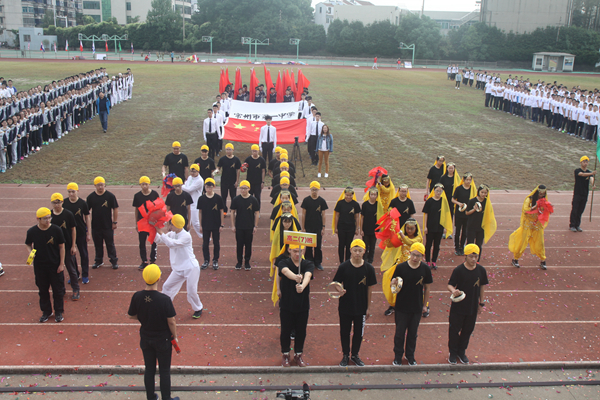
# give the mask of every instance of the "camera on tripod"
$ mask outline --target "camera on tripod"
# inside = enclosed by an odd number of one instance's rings
[[[310,389],[307,383],[303,383],[303,390],[297,390],[287,389],[284,391],[280,391],[276,393],[276,398],[282,398],[288,400],[299,399],[306,400],[310,400]]]
[[[298,143],[299,137],[295,137],[294,140],[295,140],[294,145],[299,145],[299,141]]]

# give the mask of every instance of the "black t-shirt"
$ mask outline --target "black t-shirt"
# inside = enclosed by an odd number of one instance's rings
[[[589,176],[585,177],[577,175],[582,172],[585,173],[590,173],[590,170],[584,170],[581,168],[579,168],[574,171],[575,182],[574,189],[574,195],[585,197],[587,198],[589,191]]]
[[[75,218],[71,212],[63,208],[63,211],[59,214],[55,214],[53,209],[51,212],[52,219],[51,222],[54,225],[59,226],[62,230],[65,241],[65,249],[70,251],[73,242],[72,232],[72,228],[76,228],[76,223]]]
[[[51,224],[49,228],[45,230],[41,229],[36,225],[28,229],[25,244],[31,246],[37,251],[33,262],[34,267],[54,267],[58,268],[60,263],[60,244],[64,244],[65,242],[64,236],[61,228],[53,224]]]
[[[337,221],[337,229],[340,231],[355,231],[356,227],[355,216],[361,212],[360,206],[358,202],[354,200],[348,202],[344,199],[337,201],[334,211],[339,213],[339,217]]]
[[[396,198],[392,199],[390,203],[390,208],[396,208],[400,213],[400,219],[399,217],[400,224],[401,228],[410,217],[412,215],[416,214],[414,203],[411,199],[407,198],[405,201],[401,201],[397,196]]]
[[[64,208],[72,212],[75,218],[76,226],[76,233],[77,237],[86,235],[87,230],[87,226],[85,220],[84,221],[85,216],[89,216],[89,211],[88,207],[86,203],[83,199],[79,198],[74,204],[67,198],[63,203],[63,208]]]
[[[378,207],[377,200],[374,204],[370,204],[369,201],[365,201],[361,207],[361,213],[363,218],[363,222],[362,229],[365,235],[374,235],[377,219],[377,205]]]
[[[435,165],[430,168],[427,178],[430,180],[429,191],[428,195],[433,189],[433,188],[436,183],[439,183],[444,171],[443,170],[443,165],[441,168],[437,168]]]
[[[169,167],[169,173],[175,173],[177,177],[181,178],[184,182],[186,180],[185,173],[185,168],[189,166],[187,156],[182,153],[178,155],[172,153],[168,153],[165,158],[163,164],[164,165]]]
[[[441,182],[444,187],[444,191],[449,202],[451,201],[453,191],[454,183],[454,177],[450,177],[446,174],[447,175],[443,175],[440,179],[440,184]],[[450,202],[449,205],[451,204]]]
[[[339,298],[339,304],[338,308],[340,313],[346,315],[365,315],[368,307],[368,287],[378,284],[373,266],[365,261],[362,266],[357,268],[353,266],[349,259],[339,266],[333,280],[342,284],[346,292],[343,296]]]
[[[221,196],[215,193],[214,193],[212,198],[207,197],[205,194],[200,197],[197,202],[197,209],[202,211],[201,227],[205,230],[216,230],[220,228],[221,224],[221,214],[224,207],[223,201]]]
[[[129,309],[128,314],[132,316],[136,316],[141,323],[140,336],[147,339],[162,339],[169,340],[171,337],[171,332],[168,325],[168,319],[177,316],[171,299],[166,295],[154,290],[143,290],[135,293],[132,297]]]
[[[259,205],[257,200],[254,196],[250,196],[247,198],[245,198],[241,195],[237,195],[232,201],[230,207],[231,210],[236,210],[235,225],[235,229],[253,229],[255,225],[255,219],[254,214],[259,211]]]
[[[482,225],[483,217],[487,201],[487,197],[482,203],[482,208],[481,212],[474,212],[468,216],[467,225],[467,230],[479,231],[483,231]],[[475,198],[469,200],[468,205],[466,211],[471,211],[474,207],[474,205],[479,201],[476,196]]]
[[[268,165],[268,169],[269,171],[273,171],[277,166],[278,169],[280,162],[277,158],[272,158]]]
[[[226,157],[228,156],[224,156],[219,159],[218,163],[218,167],[221,168],[221,172],[222,176],[221,180],[221,184],[232,185],[236,182],[237,176],[237,172],[241,167],[241,162],[238,157],[234,156],[231,158]]]
[[[270,195],[271,199],[272,197],[271,204],[274,204],[279,194],[282,190],[286,190],[290,192],[291,199],[295,205],[298,203],[297,197],[298,199],[297,193],[294,187],[290,185],[288,189],[282,189],[280,185],[273,185]]]
[[[92,214],[92,218],[91,225],[92,229],[112,229],[112,210],[119,207],[116,197],[111,192],[105,191],[102,195],[98,195],[94,190],[87,198],[87,205]]]
[[[444,228],[440,223],[441,212],[442,198],[436,201],[432,196],[425,203],[422,210],[423,213],[427,213],[427,226],[428,232],[443,232]]]
[[[250,182],[252,186],[259,185],[263,182],[262,175],[263,170],[266,170],[266,162],[263,157],[259,156],[256,160],[252,156],[248,156],[245,161],[248,165],[246,179]]]
[[[468,205],[470,198],[470,188],[466,190],[462,184],[455,189],[453,197],[457,202],[463,203]],[[468,218],[465,214],[466,210],[462,212],[459,211],[458,205],[456,205],[455,214],[457,218]]]
[[[177,195],[174,189],[167,196],[165,203],[170,209],[173,215],[178,214],[185,218],[186,224],[188,221],[188,212],[187,207],[193,204],[193,200],[191,196],[188,192],[182,191],[182,194]]]
[[[397,265],[392,278],[399,277],[403,278],[403,287],[397,295],[395,307],[396,311],[408,313],[421,313],[423,305],[424,285],[433,283],[431,269],[423,262],[415,269],[411,268],[407,261]]]
[[[209,157],[205,160],[200,157],[195,160],[194,159],[194,163],[199,165],[200,169],[199,173],[201,177],[205,180],[208,178],[212,177],[212,173],[216,168],[215,163],[213,159]]]
[[[465,299],[460,302],[452,302],[451,307],[451,311],[462,315],[472,315],[477,312],[480,296],[480,287],[489,283],[485,268],[481,264],[476,264],[475,270],[468,270],[463,263],[454,269],[449,280],[448,284],[453,286],[466,294]]]
[[[328,209],[327,202],[323,198],[319,196],[315,199],[310,196],[308,196],[302,200],[301,208],[304,210],[305,216],[305,229],[307,232],[314,233],[320,232],[323,228],[322,212]]]
[[[283,268],[288,268],[293,274],[298,274],[298,267],[296,266],[291,258],[286,258],[278,263],[277,265],[279,269],[278,273],[280,277],[280,283],[281,297],[279,301],[279,306],[281,310],[293,312],[302,312],[310,310],[310,284],[306,286],[302,293],[296,293],[296,280],[291,280],[282,273]],[[314,263],[304,259],[300,259],[300,273],[303,275],[309,272],[314,275]]]
[[[154,201],[159,198],[158,192],[151,190],[149,194],[145,195],[140,191],[135,194],[133,200],[132,206],[138,211],[136,220],[138,221],[143,218],[140,212],[139,214],[139,207],[143,205],[147,212],[148,210],[146,204],[147,200]],[[175,191],[170,191],[173,192]]]

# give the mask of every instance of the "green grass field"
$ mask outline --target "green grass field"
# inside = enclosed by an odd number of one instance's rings
[[[330,178],[320,180],[325,186],[338,187],[349,185],[364,187],[367,171],[379,164],[388,169],[395,184],[406,183],[411,187],[424,187],[428,170],[439,153],[456,163],[459,173],[472,172],[477,183],[487,183],[495,189],[531,189],[541,182],[556,190],[571,190],[573,182],[572,172],[578,165],[579,156],[586,154],[592,158],[596,146],[501,112],[494,112],[483,107],[483,92],[470,88],[455,89],[443,70],[411,70],[313,67],[307,66],[302,70],[311,81],[310,93],[334,136]],[[109,184],[136,184],[140,175],[148,175],[157,184],[161,176],[161,165],[173,139],[181,142],[183,152],[192,160],[199,156],[202,143],[201,123],[218,90],[219,65],[155,63],[133,63],[107,64],[88,62],[4,62],[0,64],[0,75],[12,80],[19,90],[103,65],[111,76],[131,67],[135,76],[134,98],[110,111],[108,134],[103,134],[97,118],[0,176],[0,183],[69,183],[91,184],[95,176],[103,175]],[[600,85],[600,78],[592,75],[539,75],[522,74],[535,82],[539,79],[594,89]],[[305,186],[316,177],[317,168],[309,165],[306,147],[301,145],[306,176],[297,178],[299,186]],[[250,144],[239,143],[235,152],[242,160],[249,154]],[[249,83],[250,66],[243,66],[243,79]],[[262,80],[262,66],[257,67],[257,76]],[[270,65],[271,74],[276,76],[277,66]],[[235,66],[230,66],[230,78],[234,77]]]

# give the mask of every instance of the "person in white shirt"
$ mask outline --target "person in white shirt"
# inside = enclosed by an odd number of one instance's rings
[[[183,283],[186,281],[187,299],[194,311],[192,317],[196,319],[202,316],[203,305],[197,293],[200,274],[200,267],[198,262],[195,257],[192,246],[192,239],[191,234],[184,229],[185,221],[182,215],[176,214],[172,218],[169,224],[170,228],[168,233],[166,227],[157,229],[156,242],[165,244],[169,248],[170,254],[170,262],[172,271],[168,279],[163,285],[162,293],[170,297],[173,302]]]
[[[451,78],[452,68],[450,64],[447,69],[447,80],[451,80]]]
[[[268,166],[273,158],[273,150],[277,145],[277,128],[271,125],[272,119],[270,115],[265,116],[266,125],[262,126],[260,130],[259,141],[260,150]]]
[[[307,131],[305,139],[307,143],[308,151],[312,161],[312,165],[318,165],[318,155],[316,145],[317,147],[317,139],[321,133],[324,124],[320,121],[321,117],[321,112],[315,112],[314,120],[310,125],[310,129],[307,125]]]
[[[214,160],[218,150],[218,143],[219,133],[218,125],[215,121],[213,117],[213,109],[207,109],[208,117],[204,120],[203,125],[203,131],[204,139],[206,144],[209,148],[209,157]]]
[[[584,139],[585,137],[585,129],[587,110],[587,104],[585,103],[579,102],[577,112],[577,122],[575,131],[575,135],[576,137]]]
[[[204,187],[204,182],[203,178],[199,175],[200,168],[198,164],[192,164],[190,167],[190,174],[182,186],[182,190],[190,194],[193,200],[194,208],[197,206],[197,202],[200,196],[202,195]],[[199,217],[197,212],[191,212],[190,219],[191,226],[193,227],[197,234],[199,238],[203,237],[202,233],[201,233]]]
[[[597,129],[598,123],[598,106],[589,103],[588,108],[588,112],[586,116],[587,124],[586,141],[593,141],[596,136]]]
[[[300,119],[304,118],[305,112],[306,109],[310,109],[310,107],[305,99],[306,98],[306,94],[303,92],[301,95],[301,100],[299,101],[298,110],[298,119]]]

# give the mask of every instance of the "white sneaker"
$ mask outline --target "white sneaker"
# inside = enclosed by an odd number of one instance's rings
[[[321,178],[321,173],[318,173],[317,177],[320,178]]]
[[[325,173],[324,177],[327,178],[328,178],[329,174],[328,176],[328,173]]]

